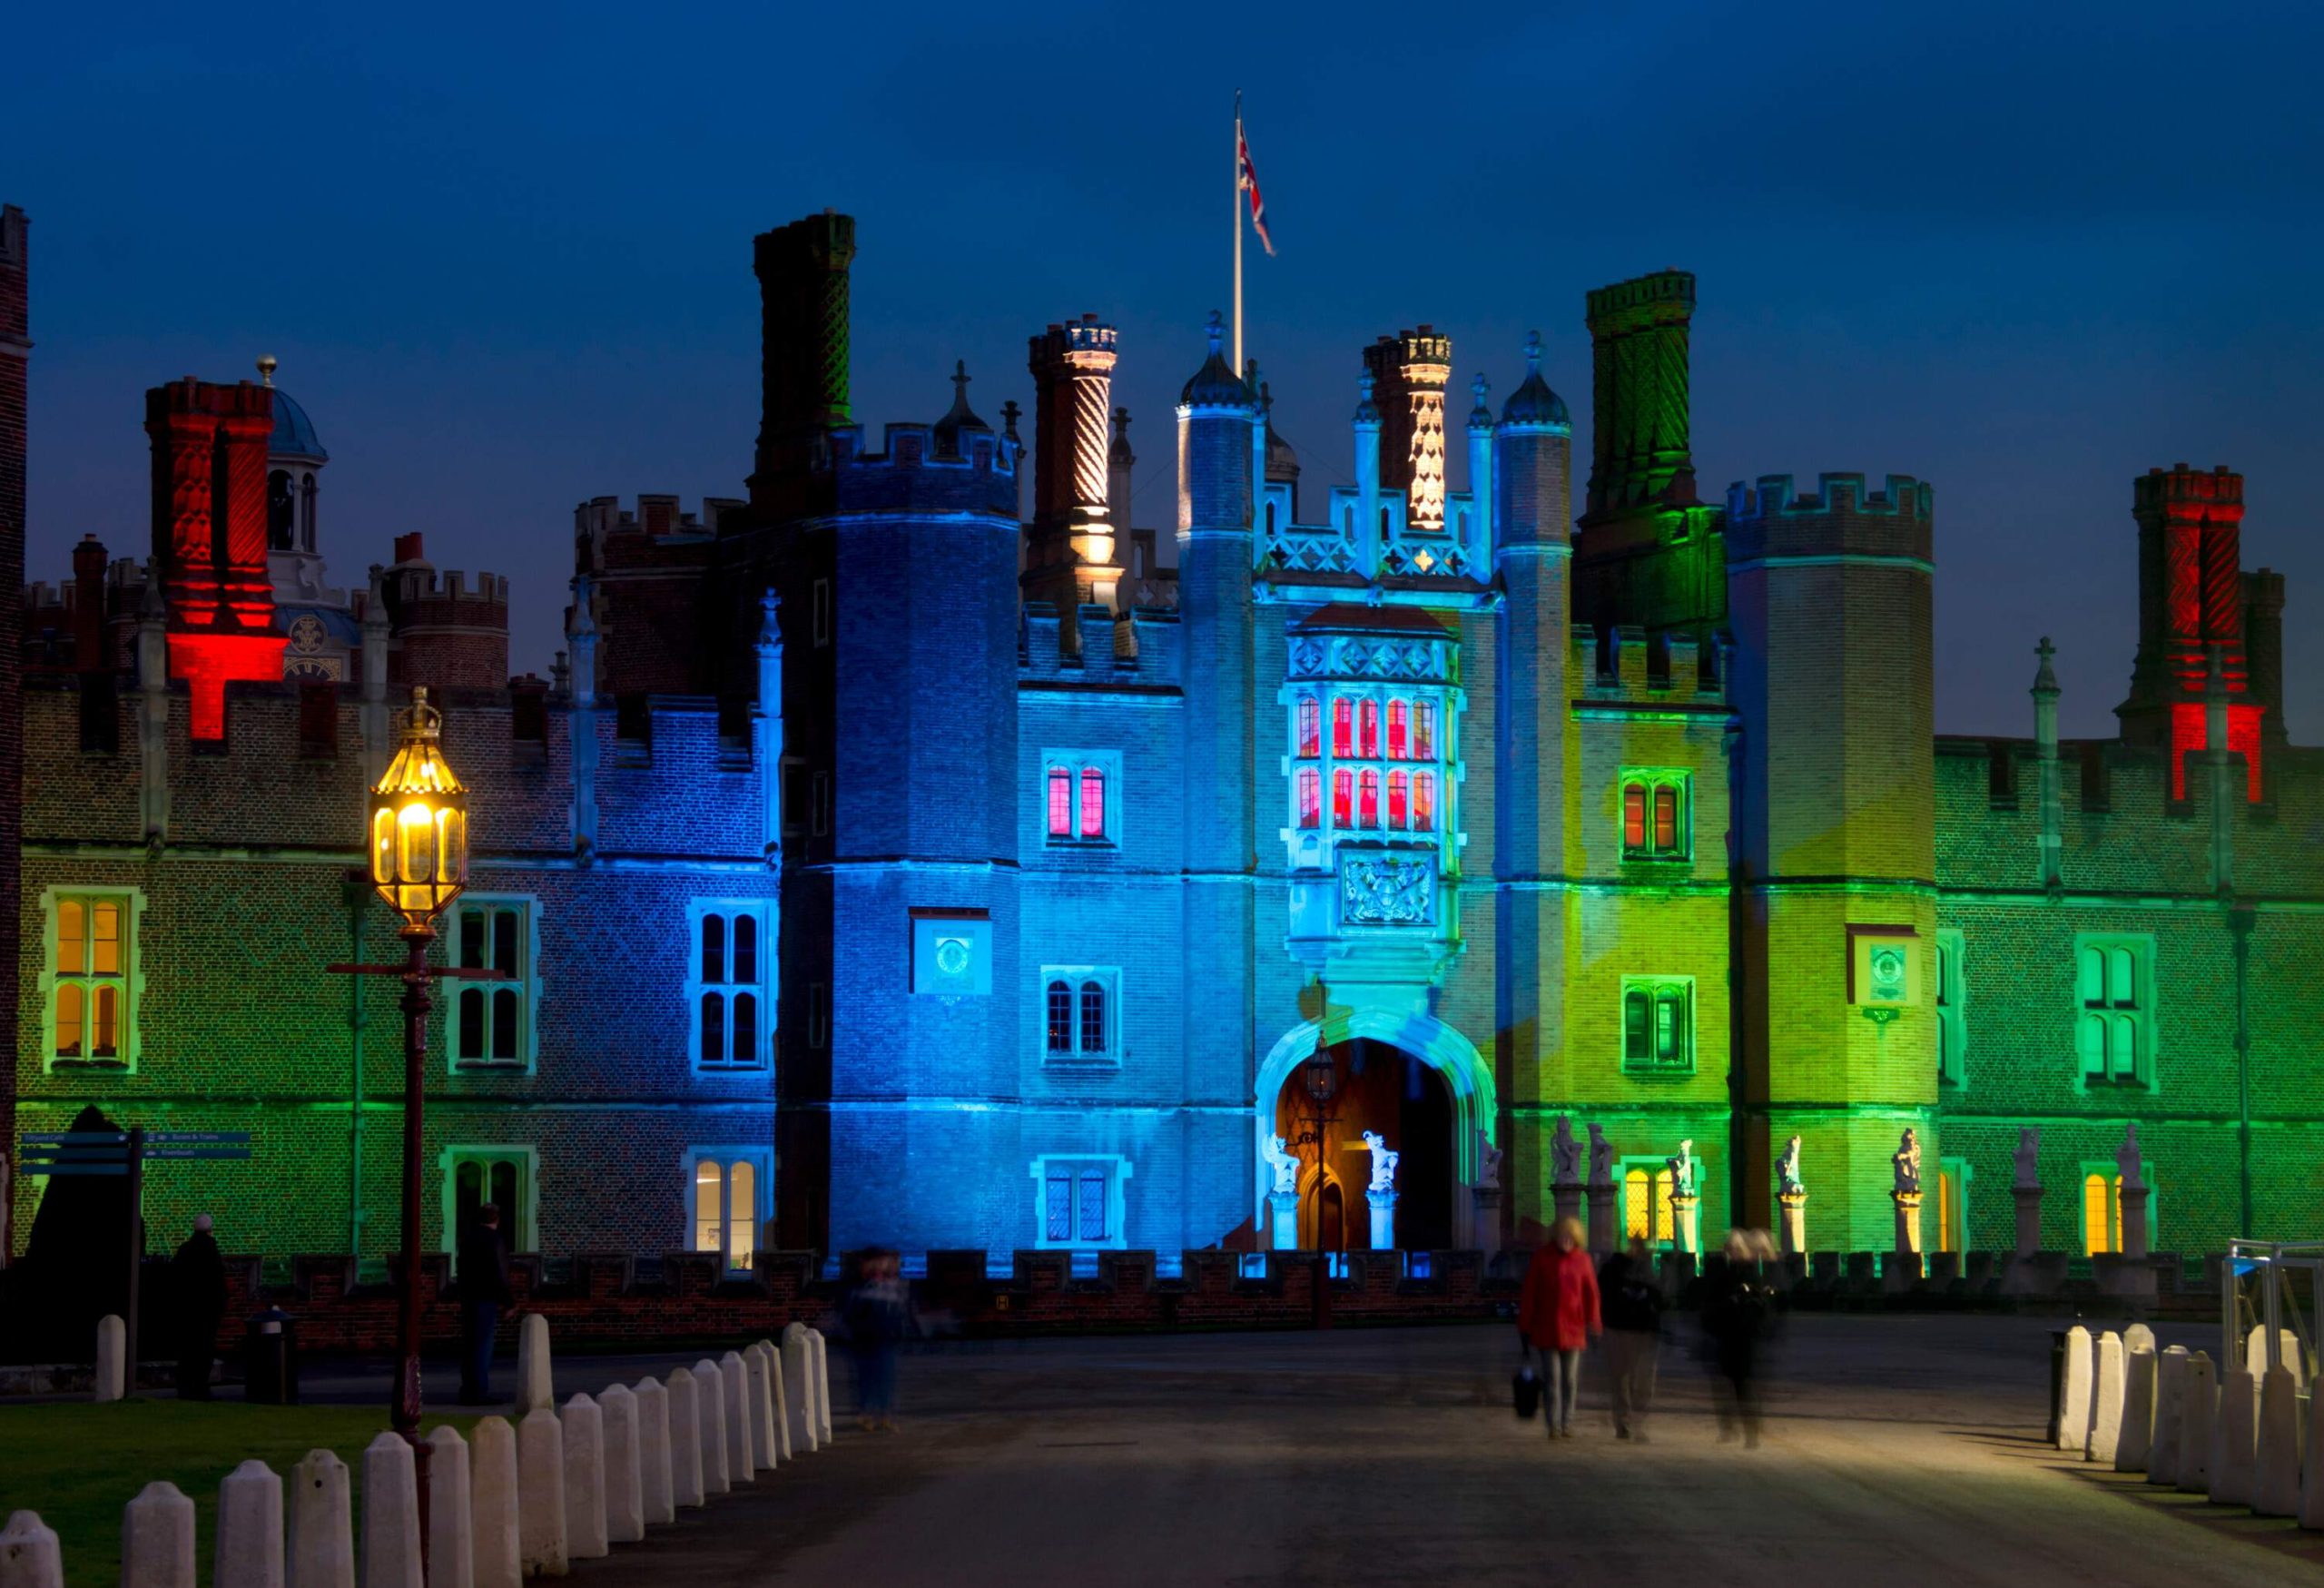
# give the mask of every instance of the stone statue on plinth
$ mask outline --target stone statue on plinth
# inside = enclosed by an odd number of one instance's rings
[[[1552,1183],[1556,1185],[1578,1185],[1581,1183],[1581,1147],[1572,1132],[1571,1116],[1561,1115],[1557,1119],[1551,1139],[1552,1165]]]
[[[1605,1139],[1602,1127],[1595,1122],[1587,1125],[1589,1168],[1589,1184],[1595,1188],[1610,1188],[1613,1185],[1611,1144]]]
[[[1270,1137],[1263,1156],[1273,1175],[1272,1193],[1276,1195],[1295,1194],[1301,1165],[1299,1159],[1287,1150],[1285,1138],[1278,1134]]]
[[[1691,1139],[1683,1139],[1678,1154],[1666,1160],[1671,1178],[1671,1197],[1676,1198],[1693,1198],[1697,1196],[1695,1179],[1695,1162],[1691,1154]]]
[[[1393,1193],[1395,1171],[1401,1154],[1389,1149],[1384,1138],[1376,1131],[1365,1130],[1362,1136],[1363,1146],[1372,1154],[1372,1174],[1367,1188],[1369,1193]]]
[[[2014,1151],[2014,1186],[2019,1189],[2039,1189],[2038,1159],[2040,1131],[2038,1127],[2020,1127],[2018,1144]]]
[[[1480,1129],[1476,1144],[1477,1162],[1474,1189],[1497,1190],[1501,1189],[1501,1173],[1504,1153],[1494,1146],[1489,1135]]]
[[[1902,1133],[1899,1149],[1891,1157],[1894,1167],[1896,1193],[1917,1195],[1921,1190],[1922,1155],[1915,1130],[1907,1127]]]
[[[1778,1189],[1781,1195],[1789,1196],[1803,1194],[1805,1189],[1799,1174],[1802,1138],[1795,1134],[1789,1138],[1777,1164]]]
[[[2136,1120],[2127,1122],[2125,1139],[2115,1154],[2122,1191],[2145,1190],[2142,1176],[2142,1157],[2138,1137]]]

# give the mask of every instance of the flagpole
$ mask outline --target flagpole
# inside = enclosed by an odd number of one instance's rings
[[[1236,97],[1234,162],[1234,181],[1231,192],[1234,226],[1232,307],[1233,369],[1237,379],[1244,374],[1242,230],[1242,129],[1240,118],[1240,92],[1238,88]]]

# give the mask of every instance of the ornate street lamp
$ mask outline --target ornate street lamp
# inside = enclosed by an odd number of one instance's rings
[[[426,686],[415,686],[410,709],[399,715],[401,738],[396,755],[368,799],[368,880],[399,917],[406,952],[402,965],[334,964],[334,972],[393,976],[402,980],[405,1030],[404,1142],[400,1293],[397,1329],[398,1370],[390,1401],[391,1426],[414,1450],[424,1564],[428,1531],[429,1445],[418,1434],[422,1410],[419,1273],[422,1256],[422,1184],[425,1059],[431,980],[438,976],[474,980],[506,980],[503,971],[429,966],[428,957],[437,918],[465,887],[468,867],[468,794],[441,753],[442,714],[428,704]]]
[[[1336,1063],[1331,1056],[1326,1039],[1329,1004],[1327,989],[1319,980],[1317,1027],[1314,1051],[1299,1067],[1299,1080],[1313,1106],[1313,1137],[1316,1152],[1315,1232],[1316,1247],[1313,1281],[1313,1326],[1320,1329],[1331,1327],[1330,1267],[1324,1245],[1328,1126],[1334,1118],[1331,1108],[1342,1085]],[[1344,1216],[1343,1212],[1343,1238],[1344,1241]]]

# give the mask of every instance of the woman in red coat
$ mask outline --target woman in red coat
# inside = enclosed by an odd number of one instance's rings
[[[1541,1354],[1545,1383],[1545,1421],[1550,1437],[1571,1437],[1583,1351],[1590,1337],[1602,1333],[1599,1287],[1579,1221],[1570,1217],[1556,1221],[1550,1246],[1537,1249],[1529,1265],[1521,1293],[1519,1319],[1521,1340]]]

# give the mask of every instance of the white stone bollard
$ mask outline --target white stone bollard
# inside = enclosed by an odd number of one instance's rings
[[[826,1336],[819,1330],[810,1329],[808,1335],[813,1375],[814,1395],[814,1414],[820,1445],[830,1445],[833,1436]]]
[[[2295,1516],[2300,1509],[2300,1458],[2297,1371],[2287,1365],[2270,1369],[2260,1378],[2257,1457],[2250,1504],[2257,1514],[2274,1516]]]
[[[2120,1432],[2114,1457],[2114,1470],[2119,1473],[2143,1473],[2147,1467],[2152,1443],[2157,1366],[2158,1357],[2152,1348],[2142,1348],[2129,1353],[2125,1363],[2123,1399]]]
[[[638,1443],[641,1504],[645,1523],[650,1526],[674,1523],[676,1502],[674,1490],[669,1391],[657,1380],[649,1376],[639,1382],[635,1391],[638,1408]]]
[[[555,1413],[545,1408],[527,1413],[517,1425],[519,1553],[525,1576],[564,1576],[568,1571],[562,1427]]]
[[[706,1496],[723,1495],[733,1488],[728,1469],[725,1425],[726,1397],[723,1372],[716,1363],[705,1357],[696,1362],[693,1369],[697,1389],[697,1416],[703,1488]]]
[[[2189,1354],[2184,1346],[2174,1346],[2158,1354],[2156,1366],[2155,1413],[2147,1468],[2148,1483],[2175,1487],[2182,1435],[2184,1374]]]
[[[564,1465],[566,1552],[568,1559],[598,1558],[609,1553],[606,1525],[602,1415],[596,1400],[583,1393],[567,1399],[560,1420],[564,1439]]]
[[[128,1392],[129,1381],[125,1369],[125,1327],[123,1318],[114,1315],[106,1315],[98,1321],[96,1338],[94,1400],[100,1404],[123,1400]]]
[[[472,1429],[471,1524],[471,1558],[475,1588],[517,1588],[522,1576],[517,1448],[515,1430],[506,1419],[496,1415],[481,1418]]]
[[[780,1463],[793,1460],[791,1424],[781,1352],[773,1341],[763,1340],[758,1344],[765,1364],[774,1432],[773,1447]]]
[[[363,1515],[361,1543],[363,1588],[424,1588],[415,1462],[411,1446],[394,1432],[382,1432],[363,1452]]]
[[[441,1425],[428,1434],[428,1588],[475,1588],[473,1495],[468,1444],[455,1428]]]
[[[2183,1492],[2207,1493],[2210,1486],[2210,1472],[2218,1396],[2211,1362],[2206,1354],[2199,1351],[2189,1356],[2182,1374],[2181,1434],[2176,1477],[2177,1487]]]
[[[701,1396],[693,1372],[682,1366],[669,1373],[667,1383],[669,1449],[672,1476],[672,1495],[675,1507],[699,1507],[706,1503],[701,1453]]]
[[[750,1482],[758,1466],[747,1367],[738,1352],[729,1351],[718,1359],[724,1393],[727,1460],[730,1482],[736,1485]]]
[[[2252,1500],[2256,1464],[2258,1382],[2250,1373],[2232,1368],[2224,1375],[2220,1385],[2219,1406],[2213,1427],[2213,1450],[2211,1464],[2209,1494],[2214,1503],[2249,1506]]]
[[[124,1509],[122,1539],[122,1582],[125,1588],[195,1588],[195,1510],[192,1500],[167,1481],[151,1482]]]
[[[2122,1331],[2126,1364],[2130,1356],[2142,1349],[2155,1351],[2159,1349],[2152,1330],[2143,1323],[2132,1323]]]
[[[2243,1366],[2257,1378],[2267,1370],[2267,1332],[2265,1324],[2256,1324],[2247,1332]],[[2305,1377],[2304,1364],[2296,1331],[2280,1327],[2278,1345],[2281,1363],[2291,1369],[2303,1382]]]
[[[625,1386],[618,1384],[607,1386],[597,1398],[604,1428],[604,1485],[606,1535],[608,1543],[637,1542],[645,1537],[638,1397]]]
[[[11,1514],[5,1529],[0,1529],[0,1588],[64,1588],[61,1551],[57,1535],[31,1510],[20,1510]]]
[[[2105,1331],[2097,1341],[2091,1426],[2086,1457],[2112,1468],[2115,1461],[2121,1438],[2124,1400],[2124,1370],[2122,1338],[2112,1331]]]
[[[354,1588],[356,1578],[350,1472],[343,1461],[330,1450],[313,1449],[292,1469],[287,1537],[288,1588]]]
[[[772,1382],[779,1380],[779,1362],[770,1367],[765,1342],[755,1342],[742,1353],[745,1372],[753,1456],[757,1470],[773,1470],[779,1465],[780,1447],[774,1427]]]
[[[2310,1395],[2306,1443],[2306,1461],[2302,1474],[2299,1522],[2301,1528],[2324,1529],[2324,1395]]]
[[[2057,1442],[2060,1450],[2079,1453],[2086,1449],[2090,1424],[2092,1379],[2094,1366],[2092,1337],[2088,1329],[2077,1324],[2066,1331],[2064,1373]]]
[[[782,1369],[790,1425],[790,1449],[800,1454],[813,1453],[819,1446],[819,1422],[813,1410],[810,1354],[804,1326],[794,1322],[783,1329],[781,1346]]]
[[[280,1477],[261,1461],[245,1460],[221,1482],[212,1574],[213,1584],[233,1584],[240,1588],[285,1588],[283,1485]]]
[[[537,1312],[525,1314],[520,1320],[515,1413],[519,1420],[537,1410],[554,1410],[552,1361],[548,1324],[546,1317]]]

